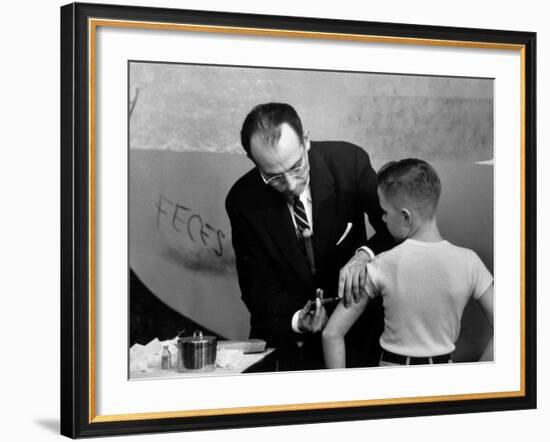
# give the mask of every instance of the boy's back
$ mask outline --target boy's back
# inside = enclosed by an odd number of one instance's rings
[[[438,229],[436,212],[441,192],[441,183],[435,170],[423,160],[410,158],[386,164],[379,172],[377,192],[384,220],[392,236],[402,243],[389,251],[379,255],[366,265],[367,276],[359,279],[358,285],[365,285],[368,296],[356,298],[356,304],[346,305],[341,302],[332,314],[323,332],[323,347],[326,365],[330,368],[345,367],[344,337],[351,326],[359,317],[371,298],[381,296],[383,301],[385,326],[380,341],[383,351],[380,364],[418,364],[450,362],[460,330],[460,324],[465,305],[472,295],[478,302],[492,327],[494,293],[491,274],[473,251],[455,246],[443,239]],[[493,340],[491,336],[479,360],[492,360]]]
[[[454,245],[445,240],[434,242],[427,242],[407,239],[397,247],[380,255],[368,265],[367,289],[371,297],[378,295],[382,296],[385,314],[385,328],[380,340],[383,349],[397,354],[422,357],[453,353],[460,329],[460,321],[466,304],[472,295],[477,300],[492,283],[492,276],[475,252]]]

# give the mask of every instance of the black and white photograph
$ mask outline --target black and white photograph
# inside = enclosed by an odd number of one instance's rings
[[[171,9],[79,4],[62,7],[62,138],[62,298],[61,369],[62,433],[71,437],[149,432],[188,431],[526,409],[536,407],[535,232],[534,33],[505,31]]]
[[[336,442],[340,440],[449,442],[541,440],[550,422],[549,337],[549,255],[550,189],[550,131],[545,130],[550,99],[548,14],[543,2],[528,0],[511,8],[496,0],[356,2],[319,2],[231,0],[93,0],[92,4],[59,0],[7,2],[2,27],[2,224],[3,363],[0,389],[6,418],[0,430],[1,440],[50,442],[81,438],[127,442],[270,442],[293,441]]]
[[[353,368],[365,370],[400,369],[405,377],[410,365],[485,363],[494,361],[493,307],[499,302],[494,286],[494,78],[263,67],[128,60],[128,313],[128,354],[129,380]]]

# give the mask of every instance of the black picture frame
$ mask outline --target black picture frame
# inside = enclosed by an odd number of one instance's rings
[[[110,435],[325,422],[536,408],[536,33],[339,20],[156,8],[72,3],[61,8],[61,283],[61,434],[72,438]],[[339,34],[451,42],[455,44],[506,45],[516,46],[523,56],[523,136],[524,164],[522,190],[523,194],[524,268],[522,284],[525,296],[522,320],[524,324],[522,362],[524,367],[521,394],[474,399],[380,405],[250,412],[239,414],[222,414],[201,416],[100,419],[95,416],[94,381],[90,368],[94,361],[90,323],[95,319],[89,289],[95,285],[90,270],[94,265],[95,244],[90,239],[89,231],[94,227],[93,208],[90,203],[94,191],[90,187],[90,159],[89,140],[95,135],[90,127],[89,18],[154,23],[180,23],[211,26]]]

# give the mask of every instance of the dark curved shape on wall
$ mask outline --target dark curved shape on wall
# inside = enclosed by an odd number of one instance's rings
[[[219,339],[224,339],[224,338],[176,311],[158,299],[142,282],[131,268],[129,279],[130,284],[129,303],[129,334],[130,340],[129,345],[131,346],[137,343],[144,345],[156,338],[160,340],[172,339],[177,335],[179,331],[185,330],[185,335],[192,335],[194,330],[201,330],[204,334],[215,336]]]

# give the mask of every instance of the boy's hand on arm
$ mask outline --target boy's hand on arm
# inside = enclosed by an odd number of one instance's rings
[[[491,336],[486,345],[484,350],[479,359],[479,361],[493,361],[494,359],[494,350],[493,346],[494,344],[494,340],[493,336]]]
[[[367,275],[367,265],[372,259],[368,253],[362,249],[359,249],[356,253],[340,271],[338,291],[338,297],[343,299],[345,308],[348,308],[353,303],[357,303],[364,296],[366,296],[365,288]]]

